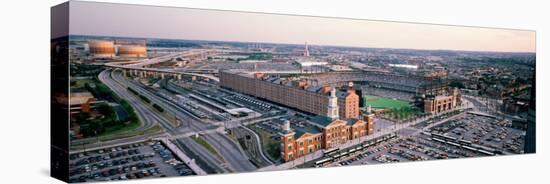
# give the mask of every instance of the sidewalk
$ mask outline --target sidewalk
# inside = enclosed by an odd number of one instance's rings
[[[178,157],[187,165],[188,165],[190,169],[194,171],[197,175],[206,175],[207,173],[195,163],[195,160],[190,158],[182,152],[179,148],[166,138],[156,138],[153,140],[157,140],[162,142]]]
[[[143,135],[135,137],[131,137],[120,139],[113,140],[102,142],[103,141],[86,144],[81,144],[71,143],[71,148],[69,152],[70,154],[79,153],[87,151],[91,151],[101,149],[120,146],[124,145],[137,143],[145,141],[148,139],[162,136],[166,136],[164,132],[159,132],[153,134],[147,135]]]
[[[411,122],[402,124],[398,124],[394,127],[389,127],[380,131],[376,132],[372,135],[365,136],[354,140],[350,140],[343,144],[336,147],[340,149],[345,149],[359,144],[365,141],[374,139],[383,136],[393,133],[395,133],[402,129],[409,127],[416,124],[427,120],[436,116],[443,114],[444,113],[439,113],[441,114],[436,114],[424,117]],[[313,153],[299,157],[291,161],[278,165],[270,166],[259,169],[259,171],[265,171],[282,170],[292,168],[310,161],[321,158],[323,155],[323,150],[319,150]],[[454,117],[457,115],[453,115],[453,116],[446,118],[446,120]],[[458,108],[454,110],[459,110]],[[453,111],[448,111],[451,112]],[[456,114],[459,115],[461,114]]]
[[[323,150],[318,150],[313,153],[305,155],[301,157],[299,157],[293,160],[279,165],[260,168],[259,171],[265,171],[282,170],[292,168],[303,164],[307,162],[321,158],[323,155]],[[340,149],[345,149],[350,147],[355,146],[365,141],[374,139],[388,134],[393,133],[399,129],[392,131],[384,131],[363,137],[362,137],[358,139],[348,141],[345,143],[338,146],[336,147]]]

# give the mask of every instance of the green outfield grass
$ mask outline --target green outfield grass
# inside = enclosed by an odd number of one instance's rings
[[[415,116],[421,113],[421,112],[418,108],[414,107],[412,107],[409,103],[405,101],[382,97],[365,95],[367,96],[364,96],[366,107],[370,104],[372,108],[379,109],[390,109],[390,111],[384,114],[387,116],[397,119],[401,119],[401,120],[410,118]]]
[[[398,109],[410,106],[408,102],[400,100],[396,100],[389,98],[374,96],[365,95],[364,97],[365,101],[365,107],[371,105],[372,108],[383,109]]]

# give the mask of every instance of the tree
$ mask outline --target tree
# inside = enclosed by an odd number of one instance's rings
[[[98,112],[108,118],[114,118],[116,115],[113,109],[110,105],[103,103],[102,103],[98,105],[97,110]]]
[[[87,120],[81,127],[81,131],[84,136],[87,137],[95,136],[100,134],[104,132],[105,130],[103,123],[100,119],[100,121],[96,120]]]
[[[450,87],[465,88],[464,84],[462,82],[458,81],[452,81],[451,83],[450,81],[449,87]]]

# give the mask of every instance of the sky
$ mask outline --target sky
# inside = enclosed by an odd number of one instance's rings
[[[311,45],[325,45],[363,47],[450,50],[483,51],[514,52],[536,52],[535,31],[435,25],[349,19],[252,13],[179,8],[100,3],[72,1],[70,13],[70,34],[77,35],[91,35],[154,38],[252,42],[303,44],[307,42]]]

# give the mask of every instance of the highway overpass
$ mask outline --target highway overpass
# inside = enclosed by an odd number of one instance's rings
[[[124,70],[123,71],[126,76],[129,73],[133,75],[144,77],[151,76],[163,78],[168,75],[170,75],[180,80],[182,75],[194,76],[205,79],[214,81],[219,82],[219,78],[212,75],[185,71],[170,69],[151,68],[147,68],[146,66],[160,63],[164,62],[171,61],[175,58],[182,58],[180,57],[189,58],[204,57],[205,55],[210,53],[211,51],[200,49],[194,49],[188,51],[177,53],[169,54],[167,55],[149,59],[145,59],[138,61],[134,62],[114,63],[108,63],[104,64],[107,68],[118,69]]]

